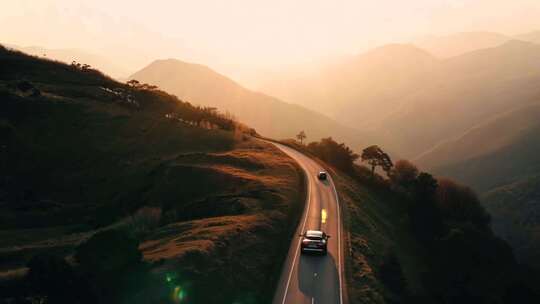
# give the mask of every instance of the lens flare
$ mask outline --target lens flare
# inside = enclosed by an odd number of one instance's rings
[[[322,209],[321,212],[321,221],[323,224],[326,223],[327,217],[327,213],[326,209]]]
[[[172,293],[172,297],[173,303],[183,303],[183,301],[186,297],[186,293],[184,289],[180,286],[176,286],[173,290]]]

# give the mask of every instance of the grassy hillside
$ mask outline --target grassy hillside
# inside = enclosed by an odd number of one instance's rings
[[[116,63],[102,56],[86,52],[79,49],[50,49],[37,46],[22,47],[13,45],[8,47],[33,55],[40,57],[63,62],[69,64],[75,61],[88,64],[97,69],[106,73],[117,79],[126,77],[129,75],[130,69],[124,66],[120,66]]]
[[[312,140],[334,135],[354,146],[362,144],[363,137],[359,131],[346,127],[322,114],[294,104],[287,103],[270,96],[248,90],[223,75],[219,74],[205,66],[170,59],[156,61],[134,74],[130,78],[156,85],[171,93],[200,105],[216,107],[234,114],[239,120],[255,128],[260,133],[271,138],[288,138],[294,136],[303,129]]]
[[[302,210],[303,196],[303,175],[292,160],[270,145],[251,139],[222,121],[219,115],[191,105],[163,92],[152,89],[130,87],[107,78],[97,71],[32,57],[0,48],[0,145],[1,149],[0,202],[0,298],[21,297],[37,299],[52,291],[28,287],[37,270],[53,271],[30,266],[30,273],[25,277],[29,265],[36,265],[36,257],[46,260],[44,253],[67,259],[77,278],[88,272],[79,258],[82,246],[104,232],[119,229],[137,240],[143,259],[143,266],[133,266],[112,285],[104,288],[91,275],[68,290],[79,290],[78,301],[93,303],[153,303],[166,301],[181,283],[184,296],[195,302],[206,303],[238,302],[243,303],[263,303],[269,301],[287,249],[287,245],[267,246],[290,238]],[[108,263],[123,260],[115,257],[114,245],[97,246],[95,256],[110,256]],[[55,282],[53,274],[47,273],[49,283]],[[60,282],[72,281],[62,275]],[[215,121],[198,121],[202,117]]]

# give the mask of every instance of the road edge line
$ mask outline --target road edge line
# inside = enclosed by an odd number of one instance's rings
[[[342,276],[342,256],[341,235],[342,231],[341,210],[341,206],[334,181],[332,177],[330,175],[330,179],[332,183],[334,194],[336,199],[338,214],[338,264],[339,288],[340,304],[343,304],[343,299]]]
[[[304,220],[302,226],[301,231],[304,231],[308,216],[311,203],[311,190],[310,192],[311,183],[309,177],[309,173],[301,166],[303,171],[307,178],[308,187],[307,188],[307,205],[304,210]],[[282,302],[280,303],[285,304],[286,299],[288,292],[289,287],[292,276],[292,274],[294,271],[296,263],[296,259],[297,259],[300,246],[297,246],[294,257],[292,262],[292,266],[290,270],[286,285],[284,292]]]

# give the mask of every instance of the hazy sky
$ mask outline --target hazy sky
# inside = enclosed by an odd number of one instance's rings
[[[514,34],[540,28],[540,0],[376,0],[325,1],[309,0],[196,0],[190,1],[172,0],[132,1],[96,0],[0,0],[0,42],[22,45],[37,45],[52,48],[81,48],[123,58],[136,64],[141,64],[141,56],[148,60],[158,57],[172,57],[214,65],[247,65],[259,67],[266,67],[343,54],[351,54],[382,43],[405,41],[424,35],[483,30]]]

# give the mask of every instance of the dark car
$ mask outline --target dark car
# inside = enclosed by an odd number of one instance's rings
[[[312,252],[313,253],[320,253],[326,256],[327,252],[327,247],[328,239],[330,236],[325,233],[321,231],[311,230],[307,230],[303,235],[301,235],[302,239],[301,244],[301,252],[304,253]]]
[[[318,176],[318,179],[321,180],[326,180],[327,178],[327,172],[323,171],[320,171],[317,176]]]

